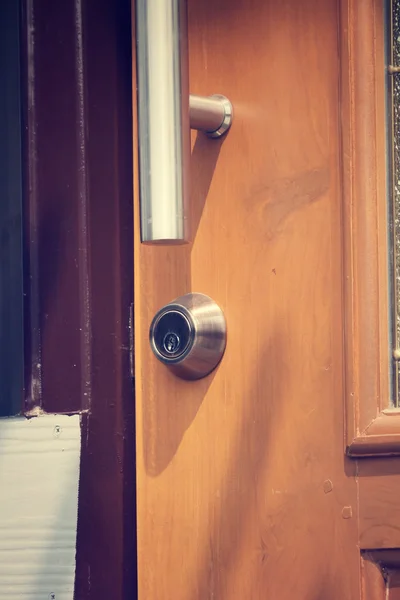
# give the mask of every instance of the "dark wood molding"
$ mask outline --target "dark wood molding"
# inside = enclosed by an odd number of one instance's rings
[[[385,73],[382,1],[368,0],[361,2],[354,0],[341,0],[341,59],[342,154],[344,299],[345,321],[345,369],[346,450],[350,456],[374,456],[400,453],[400,421],[396,416],[390,417],[390,426],[388,431],[389,418],[384,411],[389,408],[389,344],[388,259],[385,145]]]

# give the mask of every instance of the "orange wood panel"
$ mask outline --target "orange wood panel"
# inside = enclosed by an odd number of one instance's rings
[[[387,600],[387,591],[386,582],[383,575],[382,570],[372,556],[366,555],[365,557],[361,557],[361,571],[363,600]]]
[[[341,188],[340,181],[338,1],[334,0],[233,0],[189,1],[190,92],[196,94],[223,93],[231,99],[235,112],[233,128],[224,140],[212,141],[199,134],[192,135],[191,196],[192,245],[177,248],[140,245],[137,222],[135,249],[135,314],[137,414],[138,567],[140,600],[268,599],[358,599],[360,562],[358,546],[355,464],[344,457]],[[207,293],[224,309],[228,325],[227,351],[218,369],[204,381],[184,382],[171,375],[152,355],[147,338],[152,316],[163,304],[188,291]]]
[[[390,550],[378,550],[365,552],[361,558],[361,573],[363,585],[362,588],[362,598],[366,600],[400,600],[400,558],[398,549]]]
[[[358,468],[359,495],[360,507],[359,515],[360,519],[360,547],[366,549],[381,549],[400,548],[400,462],[398,458],[367,459],[360,460]]]
[[[389,388],[390,352],[389,340],[388,257],[388,211],[386,181],[386,146],[384,12],[384,0],[341,0],[340,57],[341,91],[341,125],[343,181],[343,226],[345,329],[345,359],[346,387],[345,392],[347,423],[346,445],[349,454],[356,456],[394,454],[400,454],[400,411],[384,413],[390,406]]]

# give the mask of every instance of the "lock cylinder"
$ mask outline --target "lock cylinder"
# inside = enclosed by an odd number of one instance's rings
[[[226,344],[226,324],[224,315],[220,307],[208,296],[198,293],[190,293],[176,299],[159,310],[153,319],[150,328],[150,345],[156,357],[176,375],[184,379],[193,380],[203,378],[213,371],[220,361],[224,353]]]

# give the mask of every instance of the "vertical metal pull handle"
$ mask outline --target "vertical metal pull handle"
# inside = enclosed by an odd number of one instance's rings
[[[210,97],[189,96],[188,81],[187,24],[186,0],[136,0],[137,75],[138,79],[138,120],[141,236],[142,242],[170,244],[185,243],[189,237],[187,218],[188,178],[190,155],[190,127],[204,131],[211,137],[220,137],[229,129],[232,119],[232,106],[228,99],[220,95],[214,95]]]

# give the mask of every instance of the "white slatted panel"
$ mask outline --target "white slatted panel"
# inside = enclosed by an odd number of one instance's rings
[[[45,415],[30,419],[14,418],[0,420],[0,600],[73,600],[76,544],[78,492],[80,455],[80,415],[70,416]]]

